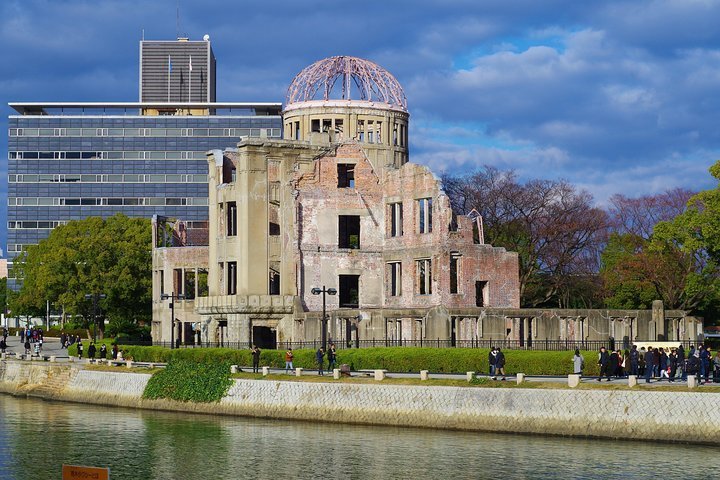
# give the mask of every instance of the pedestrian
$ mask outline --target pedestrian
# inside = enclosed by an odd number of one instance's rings
[[[685,360],[686,360],[684,348],[681,343],[677,350],[677,362],[680,375],[682,380],[686,380],[685,365]]]
[[[67,337],[63,330],[60,335],[60,339],[61,349],[64,348],[65,348]]]
[[[504,381],[506,380],[505,367],[506,360],[504,354],[499,347],[496,350],[496,374],[501,374],[502,376],[501,380]]]
[[[25,339],[24,347],[25,349],[25,355],[30,355],[30,351],[31,347],[29,338],[26,334]]]
[[[496,366],[497,352],[495,347],[491,347],[490,351],[488,355],[489,367],[489,373],[490,377],[494,380],[496,379]]]
[[[635,344],[632,344],[631,350],[629,354],[630,360],[630,374],[636,376],[638,375],[639,371],[639,359],[640,355]]]
[[[253,373],[259,373],[259,366],[261,351],[257,346],[253,344],[252,347],[251,351],[252,361]]]
[[[292,351],[292,348],[290,348],[286,351],[285,356],[285,373],[287,374],[292,370],[294,369],[293,362],[294,355]]]
[[[653,367],[654,355],[652,347],[648,347],[648,349],[644,356],[646,366],[645,369],[645,377],[646,383],[650,383],[653,373]]]
[[[674,382],[677,372],[678,363],[677,350],[673,348],[670,353],[668,358],[669,368],[669,382]]]
[[[78,360],[82,358],[83,350],[83,345],[81,340],[78,340],[77,345]]]
[[[324,360],[325,352],[321,346],[316,352],[316,360],[318,367],[318,375],[324,375]]]
[[[687,375],[698,376],[700,369],[700,356],[699,351],[695,351],[691,349],[694,353],[692,355],[688,354],[687,367]]]
[[[610,371],[611,361],[610,356],[605,347],[603,346],[600,350],[598,357],[598,364],[600,368],[599,376],[597,380],[598,382],[602,381],[603,375],[607,376],[607,380],[609,381],[611,380],[610,375],[611,375]]]
[[[713,359],[713,367],[714,365],[713,374],[713,383],[720,383],[720,351],[719,349],[716,353],[715,357]]]
[[[618,376],[619,362],[619,358],[618,351],[611,351],[610,354],[610,362],[609,366],[610,376],[614,375],[620,377]]]
[[[119,352],[117,344],[113,344],[111,356],[112,356],[112,360],[117,360],[118,358]]]
[[[34,346],[34,356],[40,357],[40,347],[39,343],[35,343]]]
[[[654,348],[653,351],[653,377],[659,377],[660,375],[659,368],[660,370],[660,353],[658,348]]]
[[[574,374],[578,375],[582,375],[584,368],[584,357],[580,353],[579,349],[576,349],[573,359],[573,363],[574,369],[573,367]]]
[[[25,338],[25,331],[24,329],[20,329],[20,338],[21,344],[24,344]]]
[[[0,353],[5,353],[7,347],[6,338],[4,337],[0,343]]]
[[[711,349],[708,345],[707,347],[701,347],[700,357],[702,362],[701,373],[701,380],[704,375],[704,383],[708,383],[709,379],[710,370],[710,366],[712,357]]]
[[[645,347],[641,347],[638,358],[638,375],[640,376],[644,376],[645,374],[646,367],[645,356],[646,352]]]
[[[107,348],[106,344],[102,343],[99,352],[99,359],[105,360],[107,356]]]
[[[659,369],[659,375],[661,381],[663,377],[669,379],[668,370],[668,357],[666,353],[662,347],[659,350],[660,357],[659,362],[660,362]]]
[[[336,354],[336,348],[334,344],[335,343],[331,343],[327,352],[328,362],[328,371],[329,373],[335,368],[336,364],[337,355]]]
[[[96,351],[96,347],[94,343],[95,342],[91,342],[88,348],[88,357],[90,361],[90,363],[94,363],[95,359]]]

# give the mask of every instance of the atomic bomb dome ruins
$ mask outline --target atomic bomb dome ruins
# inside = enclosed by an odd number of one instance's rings
[[[411,162],[408,144],[409,111],[405,92],[392,74],[372,61],[346,56],[325,58],[300,71],[290,84],[282,114],[283,138],[241,137],[236,148],[210,150],[207,157],[209,172],[209,223],[205,224],[157,216],[153,222],[153,340],[210,343],[271,348],[317,342],[323,337],[323,311],[327,311],[326,337],[341,346],[400,345],[473,346],[482,340],[547,341],[619,338],[694,338],[702,324],[680,312],[664,311],[661,306],[651,311],[612,311],[519,309],[518,254],[484,243],[482,219],[476,212],[453,212],[440,180],[426,167]]]

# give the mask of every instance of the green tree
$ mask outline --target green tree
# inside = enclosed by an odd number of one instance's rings
[[[85,295],[102,293],[107,297],[98,303],[103,315],[112,320],[149,320],[151,315],[151,228],[149,219],[131,218],[120,214],[107,219],[95,217],[70,222],[53,230],[49,236],[37,245],[31,246],[16,260],[17,273],[23,280],[21,289],[11,305],[17,314],[34,314],[44,311],[47,299],[71,315],[89,319],[92,314],[92,301],[86,300]]]

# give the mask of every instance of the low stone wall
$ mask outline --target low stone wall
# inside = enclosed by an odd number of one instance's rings
[[[75,366],[54,366],[16,362],[0,362],[0,391],[20,395],[34,395],[52,399],[97,404],[154,409],[317,421],[484,431],[546,434],[571,436],[668,440],[695,443],[715,443],[720,441],[720,411],[717,407],[720,394],[689,392],[632,391],[505,388],[501,389],[373,384],[321,383],[262,380],[235,380],[228,393],[219,403],[199,404],[159,400],[142,400],[142,393],[151,375],[84,370]]]

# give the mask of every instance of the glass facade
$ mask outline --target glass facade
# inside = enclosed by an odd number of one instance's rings
[[[8,147],[8,240],[7,256],[11,260],[28,245],[37,243],[48,235],[52,228],[68,221],[93,216],[109,217],[119,212],[132,217],[150,217],[155,214],[193,221],[205,221],[208,215],[207,150],[237,146],[241,136],[281,137],[280,105],[276,104],[255,116],[252,108],[240,115],[141,115],[142,108],[126,109],[119,115],[108,109],[99,108],[100,113],[87,114],[82,107],[60,109],[60,113],[35,107],[30,115],[24,108],[15,107],[20,115],[9,116]]]

